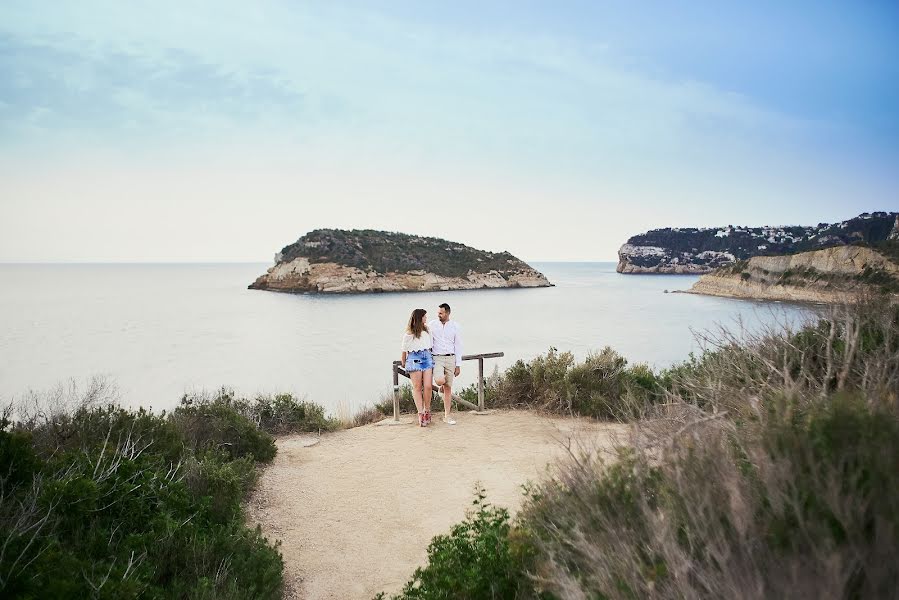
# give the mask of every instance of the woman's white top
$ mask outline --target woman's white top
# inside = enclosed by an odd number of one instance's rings
[[[412,352],[432,348],[432,340],[429,332],[423,331],[419,338],[415,338],[413,334],[409,333],[404,333],[402,344],[402,351],[407,352]]]

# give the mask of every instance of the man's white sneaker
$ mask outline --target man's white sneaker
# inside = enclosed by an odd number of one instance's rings
[[[443,420],[443,422],[449,425],[456,425],[456,421],[451,418],[444,417]]]

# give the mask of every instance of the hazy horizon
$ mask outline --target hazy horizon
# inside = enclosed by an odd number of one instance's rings
[[[13,265],[44,264],[51,265],[63,265],[67,264],[78,265],[128,264],[141,265],[168,265],[239,264],[274,264],[273,258],[268,260],[255,259],[251,260],[169,260],[165,261],[149,260],[22,260],[16,261],[0,260],[0,264]],[[589,259],[547,259],[518,256],[518,258],[530,263],[538,264],[543,263],[596,263],[615,262],[619,260],[617,254],[613,257]],[[763,227],[811,226],[818,223],[789,223],[761,224],[729,223],[736,226]],[[486,250],[498,251],[502,249],[478,248],[478,250]],[[628,238],[646,232],[642,231],[628,236]],[[729,224],[721,223],[717,227],[725,227]],[[884,210],[878,212],[896,212],[894,211]],[[400,232],[414,235],[414,232]],[[841,220],[859,216],[854,215]]]
[[[0,15],[0,262],[263,262],[308,231],[320,228],[389,230],[445,238],[484,250],[509,252],[527,261],[611,261],[626,238],[655,228],[833,223],[867,212],[895,209],[899,177],[899,4],[886,2],[829,4],[760,2],[744,5],[648,3],[632,7],[575,0],[550,6],[537,2],[459,2],[444,6],[402,1],[290,2],[132,2],[63,0],[58,2],[5,2]]]

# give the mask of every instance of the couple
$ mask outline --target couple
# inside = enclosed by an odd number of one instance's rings
[[[455,376],[459,376],[462,359],[462,349],[459,324],[450,320],[451,308],[445,302],[439,306],[437,319],[427,322],[427,313],[425,309],[415,309],[412,313],[403,337],[401,362],[410,378],[420,426],[425,428],[431,421],[431,414],[430,410],[433,382],[442,388],[444,407],[443,421],[449,425],[457,424],[451,417],[452,384]]]

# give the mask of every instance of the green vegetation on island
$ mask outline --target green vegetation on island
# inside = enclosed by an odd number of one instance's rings
[[[289,262],[300,257],[306,258],[312,263],[334,263],[380,273],[424,271],[447,277],[463,277],[471,271],[481,273],[493,270],[500,272],[530,268],[527,264],[507,252],[494,253],[483,251],[458,243],[438,238],[372,230],[351,230],[319,229],[308,233],[295,242],[283,248],[279,254],[277,262]]]

